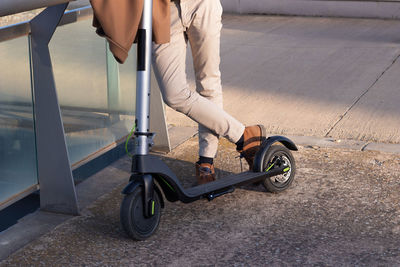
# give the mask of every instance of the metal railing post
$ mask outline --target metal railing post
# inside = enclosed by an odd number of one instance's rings
[[[30,56],[31,62],[32,92],[34,103],[34,116],[37,156],[37,166],[40,189],[40,199],[41,209],[48,211],[67,214],[77,215],[79,211],[76,193],[69,160],[61,114],[58,102],[52,66],[48,45],[63,15],[68,3],[46,8],[43,12],[38,15],[30,22],[31,30],[31,34],[29,40]]]

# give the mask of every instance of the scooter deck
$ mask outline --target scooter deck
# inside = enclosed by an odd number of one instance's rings
[[[168,200],[173,201],[179,200],[183,202],[188,203],[204,197],[209,197],[209,193],[214,196],[229,192],[228,191],[232,192],[235,186],[260,181],[264,179],[284,173],[283,168],[276,168],[272,169],[267,172],[254,172],[250,171],[237,174],[230,175],[209,183],[189,188],[183,188],[179,180],[171,170],[166,166],[164,162],[157,157],[152,155],[134,155],[132,163],[132,173],[145,173],[154,175],[154,177],[162,177],[159,183],[163,188],[163,190],[166,195]]]
[[[271,170],[267,173],[259,172],[251,172],[251,171],[230,175],[221,178],[215,181],[200,185],[184,190],[184,194],[190,197],[196,197],[208,194],[220,190],[224,188],[228,188],[233,186],[237,186],[242,184],[254,182],[276,175],[283,173],[283,170],[278,169],[276,170]]]

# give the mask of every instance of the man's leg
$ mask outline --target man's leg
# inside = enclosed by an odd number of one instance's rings
[[[235,119],[211,101],[201,96],[196,92],[190,90],[187,82],[185,69],[186,51],[185,28],[182,24],[181,15],[180,2],[175,1],[171,3],[171,40],[169,44],[154,45],[154,51],[153,55],[154,63],[154,72],[158,81],[163,97],[165,103],[172,108],[187,115],[195,121],[209,129],[214,133],[228,138],[232,142],[238,142],[244,131],[244,125]],[[186,1],[181,4],[187,3],[192,1]]]
[[[221,76],[219,67],[220,63],[220,37],[222,25],[221,21],[222,13],[222,6],[219,0],[181,0],[182,14],[182,18],[192,50],[193,59],[196,76],[196,88],[198,93],[205,98],[211,101],[223,111]],[[258,150],[265,135],[265,131],[263,125],[255,125],[239,129],[241,130],[236,133],[242,133],[240,139],[236,141],[237,149],[247,161],[251,170],[255,154]],[[218,134],[209,127],[205,127],[205,124],[199,123],[199,148],[200,162],[206,162],[206,164],[215,157],[218,147]],[[214,116],[221,116],[223,113],[215,113]],[[209,111],[212,115],[212,111]]]
[[[202,96],[216,104],[219,108],[223,109],[223,101],[221,81],[220,64],[220,36],[222,25],[221,19],[222,13],[222,7],[219,0],[196,0],[188,2],[192,4],[189,10],[193,14],[190,21],[186,22],[188,24],[187,33],[191,47],[195,73],[196,77],[196,91]],[[201,124],[199,124],[199,157],[215,158],[218,147],[218,135]]]

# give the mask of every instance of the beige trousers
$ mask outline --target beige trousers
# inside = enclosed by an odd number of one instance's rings
[[[199,155],[205,157],[215,157],[218,149],[218,136],[223,136],[235,143],[239,140],[244,131],[244,125],[235,119],[223,110],[223,103],[221,83],[221,76],[219,68],[220,62],[220,34],[222,26],[221,20],[222,10],[220,0],[176,0],[171,2],[171,38],[170,43],[158,45],[154,44],[153,49],[154,72],[158,82],[165,103],[172,108],[187,115],[199,124]],[[186,56],[187,40],[191,47],[196,79],[196,92],[189,89],[186,74]]]

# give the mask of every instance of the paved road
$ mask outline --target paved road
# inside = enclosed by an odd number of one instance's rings
[[[363,152],[353,150],[311,147],[305,146],[294,154],[297,161],[297,177],[289,190],[279,194],[266,193],[262,186],[248,186],[210,202],[198,201],[191,204],[167,203],[162,215],[160,228],[152,238],[143,242],[135,242],[129,239],[120,227],[119,212],[122,185],[102,197],[84,211],[82,216],[73,218],[20,250],[1,263],[0,266],[154,266],[263,266],[267,265],[322,266],[400,266],[400,159],[395,155],[369,151]],[[196,159],[197,139],[193,138],[177,148],[165,159],[171,168],[182,177],[187,176],[182,182],[189,187],[195,179],[191,175],[194,171],[193,163]],[[223,140],[220,145],[220,155],[216,164],[222,174],[240,171],[240,165],[232,145]],[[126,181],[129,177],[130,161],[126,157],[94,176],[111,179],[112,172],[119,176],[126,171]]]
[[[246,124],[263,123],[270,132],[287,134],[398,143],[400,142],[400,96],[398,87],[400,83],[400,63],[398,59],[400,52],[400,21],[332,18],[321,18],[224,15],[221,50],[222,56],[221,68],[224,93],[224,106],[227,111]],[[168,109],[168,122],[178,125],[191,125],[190,121]],[[191,62],[187,68],[191,72]],[[193,79],[190,83],[194,89]]]

